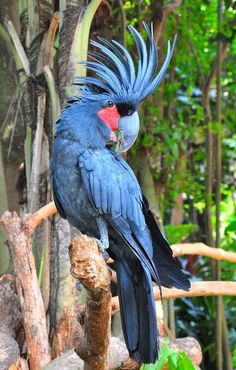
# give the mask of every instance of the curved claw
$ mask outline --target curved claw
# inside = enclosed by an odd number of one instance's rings
[[[97,240],[98,246],[102,254],[105,261],[107,261],[109,259],[109,255],[107,251],[105,250],[109,248],[109,244],[108,246],[103,240]]]

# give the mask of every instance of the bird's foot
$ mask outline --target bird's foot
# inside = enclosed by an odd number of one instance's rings
[[[69,244],[67,244],[63,246],[62,249],[62,253],[63,255],[67,255],[69,251]]]
[[[109,244],[105,243],[102,239],[100,240],[97,239],[98,246],[102,254],[105,261],[107,261],[109,259],[109,255],[107,251],[105,250],[109,248]]]

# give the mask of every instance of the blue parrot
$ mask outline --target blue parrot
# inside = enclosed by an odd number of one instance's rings
[[[168,50],[162,66],[158,72],[158,54],[153,35],[153,29],[144,24],[149,43],[148,49],[140,32],[130,25],[129,30],[133,38],[139,56],[138,65],[136,66],[128,50],[114,39],[110,42],[102,38],[91,42],[97,51],[89,52],[90,61],[84,63],[86,68],[92,72],[94,76],[78,77],[75,82],[80,86],[81,96],[68,103],[56,125],[51,162],[51,174],[54,198],[59,214],[82,232],[97,239],[101,250],[113,258],[116,263],[119,301],[124,338],[131,358],[141,363],[152,363],[156,360],[159,346],[155,302],[153,292],[153,282],[166,287],[174,287],[189,290],[190,282],[173,257],[171,248],[159,229],[133,172],[120,153],[127,151],[135,141],[139,130],[138,108],[141,101],[154,92],[162,80],[172,56],[174,44],[168,43]],[[117,141],[119,148],[117,152],[112,148]]]

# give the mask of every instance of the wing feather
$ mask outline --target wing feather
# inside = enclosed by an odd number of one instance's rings
[[[139,185],[132,171],[128,165],[118,154],[111,150],[101,151],[91,151],[87,150],[79,154],[78,165],[81,169],[82,180],[88,196],[90,200],[99,214],[104,216],[117,232],[122,237],[133,252],[148,268],[154,280],[159,284],[159,277],[154,263],[152,259],[153,255],[151,237],[146,226],[142,208],[142,197]]]
[[[89,198],[99,213],[109,214],[114,217],[118,217],[121,216],[128,221],[134,221],[140,229],[144,229],[145,225],[145,221],[141,204],[141,193],[139,185],[130,168],[121,161],[117,154],[110,150],[100,152],[87,150],[79,154],[78,165],[81,169],[82,180]]]

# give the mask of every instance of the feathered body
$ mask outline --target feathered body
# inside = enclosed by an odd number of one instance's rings
[[[107,242],[109,234],[109,244],[108,253],[116,261],[118,285],[123,332],[127,347],[132,357],[139,362],[150,363],[156,360],[158,348],[158,337],[155,307],[152,285],[153,281],[160,285],[185,289],[189,289],[189,281],[173,258],[171,249],[159,229],[145,199],[142,195],[137,179],[121,155],[113,150],[110,143],[116,141],[115,131],[119,131],[121,135],[121,149],[125,150],[132,145],[138,133],[139,123],[137,111],[140,101],[153,92],[161,81],[170,60],[173,48],[168,45],[168,52],[161,70],[157,74],[157,51],[152,32],[145,24],[150,43],[149,54],[141,36],[134,28],[130,27],[140,58],[137,70],[129,53],[123,46],[114,41],[110,43],[100,38],[101,43],[92,42],[101,52],[90,53],[97,60],[86,63],[87,68],[95,72],[99,78],[91,77],[76,80],[86,84],[82,90],[83,96],[65,109],[57,123],[51,163],[51,170],[54,198],[59,213],[83,233],[101,240],[102,245],[108,247]],[[97,88],[102,89],[102,93],[97,92]]]

